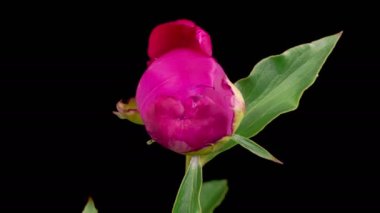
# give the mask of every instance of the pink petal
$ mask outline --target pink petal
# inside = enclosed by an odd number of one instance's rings
[[[151,64],[142,77],[137,88],[137,105],[147,129],[152,138],[162,145],[170,149],[179,153],[184,153],[201,149],[214,143],[223,137],[232,134],[233,128],[234,110],[234,95],[232,89],[227,83],[228,79],[220,65],[212,58],[200,53],[187,49],[178,49],[170,52],[159,58]]]
[[[159,25],[152,30],[149,40],[148,50],[148,54],[151,60],[157,59],[158,58],[172,50],[180,48],[185,48],[205,54],[208,56],[212,56],[212,47],[210,37],[206,31],[196,25],[192,21],[186,20],[179,20],[170,22]]]

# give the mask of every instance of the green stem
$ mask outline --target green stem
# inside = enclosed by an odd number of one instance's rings
[[[200,213],[202,212],[200,200],[200,197],[202,185],[202,167],[199,156],[190,156],[190,161],[187,167],[187,169],[178,191],[173,207],[172,212],[175,213]]]
[[[190,163],[191,159],[192,156],[188,155],[186,155],[185,169],[185,173],[186,172]]]

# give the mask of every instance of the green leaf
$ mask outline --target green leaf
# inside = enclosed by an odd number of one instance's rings
[[[233,135],[232,138],[232,140],[236,141],[238,144],[250,151],[254,154],[262,158],[281,164],[284,164],[276,158],[265,149],[253,141],[247,138],[243,137],[239,135]]]
[[[90,196],[88,200],[88,201],[83,211],[81,212],[84,213],[98,213],[98,210],[96,208],[92,198]]]
[[[329,55],[332,51],[340,37],[342,33],[338,33],[307,44],[300,45],[290,49],[279,55],[272,56],[262,60],[255,67],[248,77],[239,80],[236,83],[237,88],[241,91],[246,103],[246,113],[236,133],[249,138],[254,136],[258,133],[269,123],[278,116],[283,113],[295,110],[298,106],[301,97],[304,91],[313,84],[316,79],[321,68]]]
[[[172,213],[199,213],[203,211],[201,211],[200,196],[202,184],[202,167],[200,163],[199,156],[192,156],[188,167],[177,194],[177,196],[173,206]]]
[[[207,162],[211,161],[214,157],[215,157],[221,153],[230,149],[236,145],[236,142],[232,140],[225,140],[227,141],[220,142],[218,142],[223,144],[217,144],[218,148],[214,150],[210,153],[202,155],[200,155],[200,160],[203,167]]]
[[[224,198],[227,193],[228,189],[227,180],[214,180],[203,183],[203,184],[200,197],[202,210],[203,213],[212,213],[216,207],[220,205]]]

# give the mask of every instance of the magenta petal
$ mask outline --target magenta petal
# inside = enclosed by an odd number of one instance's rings
[[[146,71],[140,80],[136,96],[138,108],[148,131],[152,138],[162,145],[176,152],[181,153],[191,152],[204,148],[213,144],[225,136],[231,135],[233,131],[234,107],[234,95],[232,89],[227,83],[228,79],[220,65],[212,58],[191,50],[185,49],[178,49],[164,55],[153,62]]]
[[[148,54],[151,60],[157,59],[163,55],[174,49],[183,48],[190,49],[194,51],[200,52],[208,56],[212,56],[212,47],[210,37],[204,30],[196,25],[192,21],[186,20],[179,20],[170,22],[159,25],[153,29],[149,39]]]

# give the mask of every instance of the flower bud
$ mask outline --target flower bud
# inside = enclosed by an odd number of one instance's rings
[[[149,134],[156,142],[173,151],[184,154],[191,152],[197,152],[214,145],[218,142],[233,134],[242,118],[245,107],[243,98],[238,90],[228,79],[223,69],[212,56],[211,42],[209,34],[189,20],[179,20],[157,26],[151,33],[149,41],[148,54],[150,58],[149,66],[143,75],[138,85],[136,98],[138,110]]]

